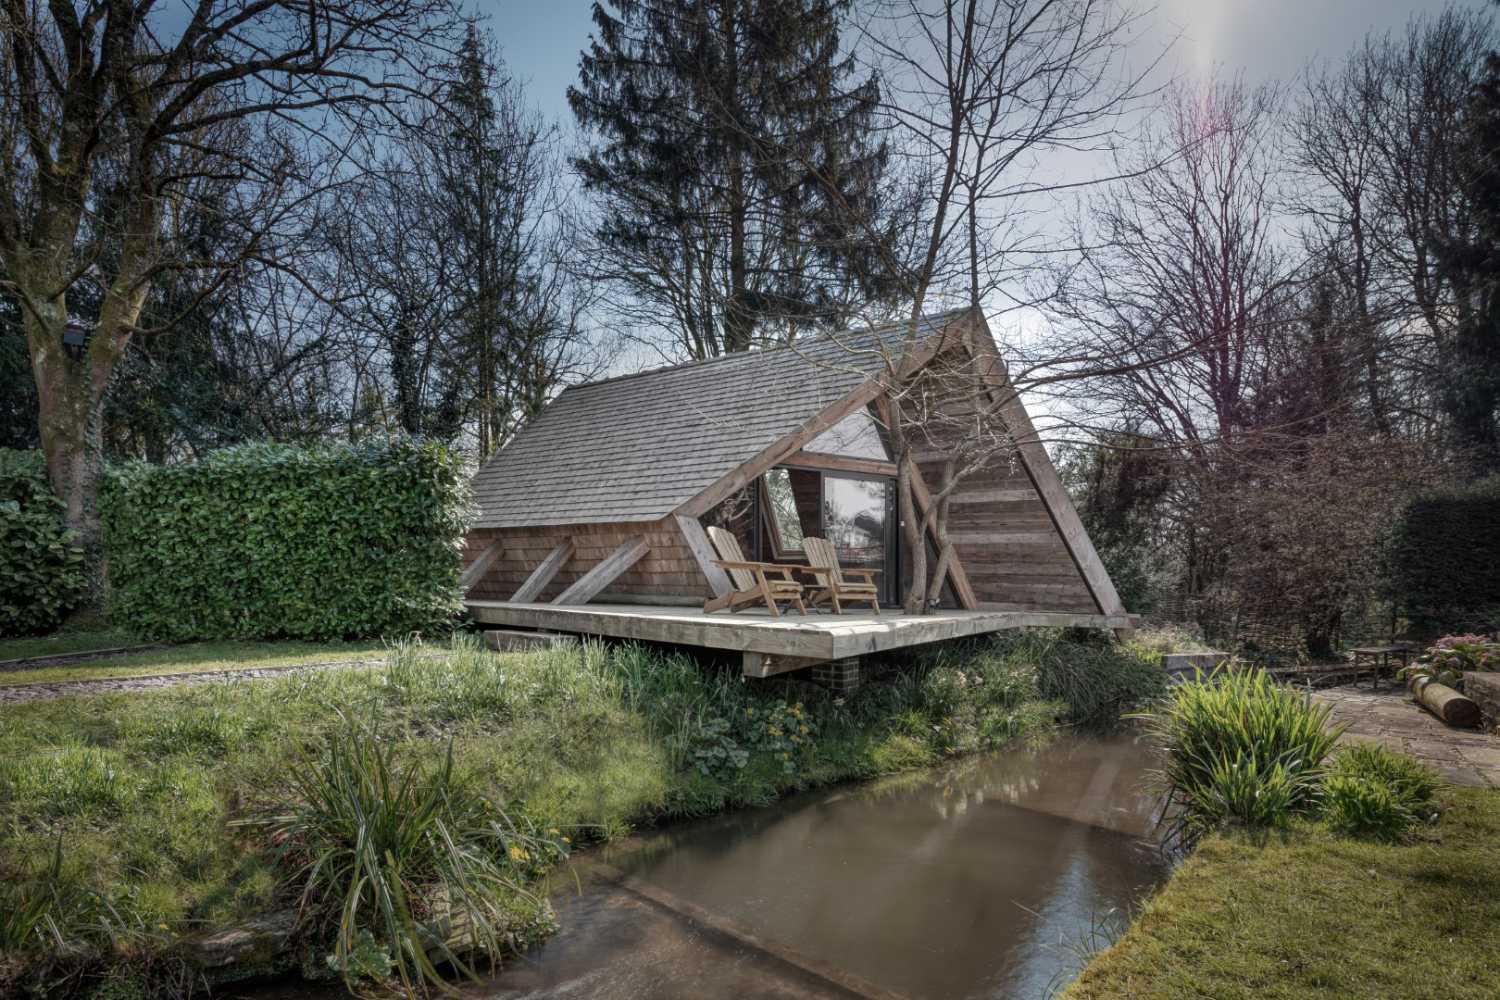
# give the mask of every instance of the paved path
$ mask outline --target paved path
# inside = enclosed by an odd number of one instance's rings
[[[1349,725],[1343,740],[1361,739],[1380,743],[1393,750],[1404,752],[1428,764],[1453,784],[1475,787],[1500,788],[1500,737],[1473,730],[1462,730],[1450,728],[1413,702],[1403,688],[1393,688],[1387,681],[1379,691],[1372,692],[1367,683],[1358,687],[1344,686],[1314,692],[1312,697],[1333,707],[1333,722]]]
[[[385,658],[331,661],[258,668],[244,668],[184,673],[161,674],[135,677],[93,679],[47,683],[26,683],[0,686],[0,706],[51,699],[73,695],[92,695],[142,691],[160,688],[209,683],[233,679],[257,679],[293,673],[338,668],[364,668],[385,665]]]

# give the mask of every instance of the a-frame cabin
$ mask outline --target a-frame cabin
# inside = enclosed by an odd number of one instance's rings
[[[474,476],[479,514],[465,546],[466,603],[476,621],[510,628],[620,637],[741,651],[746,674],[759,676],[896,647],[1017,627],[1063,624],[1127,630],[1130,620],[1009,380],[982,313],[965,310],[892,325],[801,340],[795,346],[726,356],[569,387]],[[898,614],[901,585],[911,566],[896,520],[895,477],[883,416],[892,404],[889,370],[908,373],[955,356],[982,381],[990,419],[1001,420],[1015,446],[993,454],[952,492],[948,531],[956,551],[934,611],[917,617]],[[887,614],[704,614],[703,604],[731,587],[704,530],[710,524],[733,532],[748,560],[803,563],[802,538],[815,535],[832,541],[844,566],[876,569]],[[917,504],[927,503],[945,456],[918,450]]]

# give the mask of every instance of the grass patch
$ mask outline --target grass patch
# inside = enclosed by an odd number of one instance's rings
[[[1359,741],[1340,750],[1324,781],[1322,809],[1324,819],[1335,832],[1390,841],[1402,840],[1410,830],[1433,814],[1439,782],[1433,771],[1412,758],[1391,752],[1376,744]]]
[[[1456,788],[1443,794],[1444,811],[1437,826],[1421,828],[1411,843],[1395,844],[1345,837],[1306,821],[1296,821],[1288,831],[1257,837],[1243,831],[1209,835],[1144,910],[1128,932],[1063,993],[1064,1000],[1200,1000],[1346,1000],[1353,997],[1379,997],[1383,1000],[1486,1000],[1500,994],[1500,865],[1500,793]]]
[[[126,655],[82,661],[56,666],[0,671],[0,686],[146,677],[180,673],[189,674],[229,670],[304,665],[335,661],[377,659],[385,655],[386,646],[378,642],[325,643],[232,641],[193,644]],[[20,654],[25,656],[62,655],[60,651],[54,654],[40,653]],[[138,644],[139,640],[119,644]]]
[[[0,639],[0,661],[35,657],[65,655],[93,650],[117,648],[143,645],[147,641],[126,631],[101,628],[64,631],[44,636]]]
[[[300,901],[313,966],[377,973],[406,958],[410,978],[424,974],[397,896],[422,896],[407,912],[430,918],[434,891],[445,907],[486,921],[485,939],[520,943],[544,920],[537,883],[568,845],[608,839],[639,825],[768,802],[790,791],[918,767],[1038,734],[1066,708],[1040,696],[1035,660],[1022,647],[1000,645],[908,663],[847,698],[795,681],[748,682],[735,672],[629,647],[586,646],[523,654],[495,654],[462,640],[451,647],[398,646],[385,666],[133,693],[77,696],[0,708],[0,877],[28,901],[42,897],[24,887],[45,882],[54,897],[86,899],[111,927],[141,927],[166,937],[212,930]],[[386,884],[387,905],[370,896],[350,912],[346,884]],[[472,912],[461,885],[484,883],[496,909]],[[113,934],[95,919],[75,931],[85,943],[113,944]],[[380,737],[362,750],[345,741],[351,717]]]

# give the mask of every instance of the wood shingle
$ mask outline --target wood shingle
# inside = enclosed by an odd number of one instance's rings
[[[912,332],[905,322],[798,341],[794,346],[737,354],[567,388],[476,474],[473,483],[480,514],[475,528],[493,529],[551,525],[659,521],[735,469],[750,456],[786,436],[885,370],[885,356],[899,351]],[[915,336],[925,340],[961,312],[924,317]]]

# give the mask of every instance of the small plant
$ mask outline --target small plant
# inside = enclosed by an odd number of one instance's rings
[[[1323,765],[1342,730],[1328,728],[1329,707],[1311,704],[1290,688],[1279,686],[1264,671],[1219,673],[1179,685],[1159,708],[1147,716],[1152,735],[1167,755],[1160,777],[1167,792],[1167,815],[1172,816],[1169,839],[1189,844],[1207,830],[1229,821],[1252,827],[1275,827],[1315,806]]]
[[[1493,642],[1488,636],[1479,634],[1443,636],[1427,649],[1421,658],[1405,671],[1407,677],[1421,677],[1452,687],[1461,683],[1463,672],[1500,670],[1500,643]]]
[[[262,821],[291,882],[300,889],[300,914],[318,936],[333,940],[329,963],[351,986],[359,975],[384,966],[383,953],[408,996],[444,981],[434,961],[445,961],[470,979],[476,975],[462,953],[473,951],[492,956],[501,952],[521,911],[545,906],[522,888],[515,869],[546,848],[516,831],[505,815],[455,777],[451,743],[440,765],[398,758],[395,744],[351,720],[318,754],[308,756],[293,771],[294,806]]]
[[[1323,817],[1335,832],[1390,841],[1401,840],[1416,824],[1433,816],[1438,780],[1433,772],[1412,758],[1393,753],[1375,744],[1356,743],[1341,750],[1334,760],[1323,787]]]
[[[729,721],[718,715],[712,715],[702,720],[692,741],[689,752],[695,768],[705,776],[720,775],[745,767],[749,758],[749,752],[736,741]]]
[[[9,872],[0,883],[0,955],[24,953],[42,948],[61,949],[64,943],[57,917],[60,899],[62,851],[60,840],[55,849],[48,870],[30,878]]]

